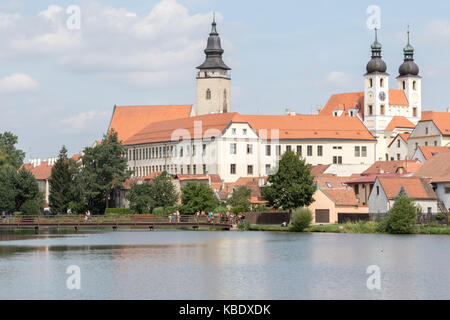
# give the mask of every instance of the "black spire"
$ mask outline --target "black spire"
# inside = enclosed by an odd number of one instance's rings
[[[382,45],[378,41],[378,36],[377,38],[378,31],[379,30],[375,29],[375,40],[371,46],[372,55],[371,58],[372,58],[366,66],[367,74],[376,73],[386,73],[387,68],[386,64],[382,59],[381,53],[382,49]]]
[[[419,68],[415,62],[414,61],[414,48],[411,46],[410,41],[410,36],[409,25],[408,27],[407,35],[408,41],[408,42],[406,46],[405,46],[403,50],[404,54],[404,61],[400,67],[399,68],[399,76],[408,76],[406,75],[418,76],[419,72]]]
[[[222,61],[222,55],[224,51],[221,47],[221,40],[217,31],[215,19],[215,14],[214,16],[211,31],[210,35],[209,35],[206,49],[204,51],[206,55],[206,58],[203,64],[197,67],[197,69],[215,69],[232,70]]]

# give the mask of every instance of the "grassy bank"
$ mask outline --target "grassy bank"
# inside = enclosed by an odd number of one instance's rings
[[[313,225],[304,230],[305,232],[318,233],[347,233],[370,234],[385,233],[378,231],[379,223],[372,221],[363,222],[340,224],[317,225]],[[415,230],[414,234],[443,234],[450,235],[450,226],[418,226]],[[275,231],[294,232],[291,227],[283,227],[279,225],[250,225],[248,228],[249,231]]]

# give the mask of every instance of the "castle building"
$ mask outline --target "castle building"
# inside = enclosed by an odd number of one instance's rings
[[[408,41],[404,50],[404,61],[399,69],[399,75],[396,79],[398,89],[389,89],[389,76],[386,63],[382,60],[382,46],[378,39],[378,31],[375,29],[375,40],[371,46],[371,59],[367,64],[364,76],[364,92],[347,93],[332,95],[323,109],[319,111],[319,115],[330,115],[340,117],[350,116],[359,118],[375,137],[377,139],[376,154],[376,160],[389,160],[389,146],[394,138],[400,133],[411,133],[415,126],[421,118],[421,78],[419,74],[419,68],[414,61],[414,49],[411,45],[408,32]]]

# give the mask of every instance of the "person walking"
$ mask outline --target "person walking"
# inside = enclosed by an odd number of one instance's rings
[[[87,223],[89,219],[90,215],[90,210],[88,209],[85,214],[85,222]]]

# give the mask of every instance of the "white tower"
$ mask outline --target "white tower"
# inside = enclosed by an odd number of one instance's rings
[[[200,115],[212,113],[225,113],[230,111],[230,85],[231,79],[229,75],[229,70],[232,70],[222,61],[222,55],[224,51],[221,47],[221,41],[216,28],[216,23],[214,18],[212,25],[212,29],[208,39],[207,46],[205,50],[206,58],[205,62],[196,68],[200,70],[197,75],[196,92],[196,115]]]
[[[419,68],[414,61],[414,48],[410,44],[410,33],[408,29],[408,42],[405,48],[403,49],[404,53],[404,60],[403,64],[399,68],[399,75],[397,78],[398,84],[398,88],[404,91],[409,103],[408,116],[409,120],[416,124],[421,118],[421,78],[419,75]]]
[[[387,67],[381,56],[382,47],[377,38],[377,30],[375,30],[375,40],[371,47],[372,54],[371,59],[368,63],[366,68],[364,92],[364,122],[366,126],[377,139],[377,153],[376,160],[384,160],[387,148],[384,133],[384,131],[391,118],[389,114],[389,74],[386,73]]]

